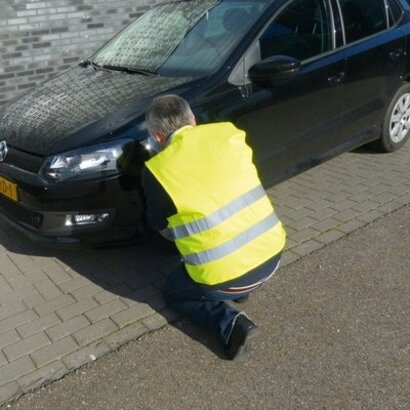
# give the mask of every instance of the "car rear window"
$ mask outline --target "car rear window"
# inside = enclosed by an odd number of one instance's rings
[[[350,43],[372,35],[383,30],[387,29],[387,21],[384,0],[339,0],[342,12],[346,38],[346,42]]]

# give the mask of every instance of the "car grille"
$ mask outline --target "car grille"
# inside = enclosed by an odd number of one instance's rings
[[[0,195],[0,211],[1,211],[14,221],[26,226],[30,228],[39,229],[42,223],[43,219],[43,215],[39,213],[27,210],[12,202],[2,195]]]

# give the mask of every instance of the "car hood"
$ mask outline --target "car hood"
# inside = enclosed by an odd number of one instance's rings
[[[151,97],[179,86],[192,80],[187,78],[175,78],[134,74],[129,74],[122,72],[97,70],[90,66],[86,67],[77,66],[40,85],[20,96],[0,110],[0,140],[4,139],[13,147],[32,153],[40,155],[50,155],[60,150],[83,145],[93,139],[92,133],[96,134],[94,139],[116,129],[125,122],[143,114]],[[96,124],[102,124],[99,128]]]

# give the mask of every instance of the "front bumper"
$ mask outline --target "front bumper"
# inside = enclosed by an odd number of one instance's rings
[[[3,163],[0,166],[0,176],[17,185],[18,201],[13,201],[0,193],[0,214],[17,229],[34,241],[49,244],[99,244],[132,241],[143,235],[142,218],[143,206],[140,193],[140,189],[134,178],[123,176],[116,176],[105,180],[81,181],[68,183],[50,184],[37,174],[31,173]],[[84,215],[96,214],[105,216],[97,221],[84,221]],[[81,223],[73,223],[78,218]]]

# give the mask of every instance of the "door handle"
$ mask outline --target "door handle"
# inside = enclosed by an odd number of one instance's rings
[[[393,51],[389,53],[390,59],[394,61],[398,60],[403,54],[403,49],[400,49]]]
[[[344,72],[340,72],[334,76],[332,76],[328,78],[328,82],[332,85],[337,85],[341,83],[345,78],[346,76]]]

